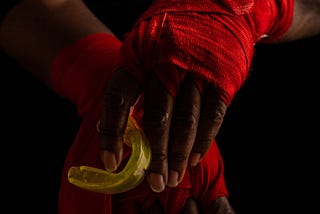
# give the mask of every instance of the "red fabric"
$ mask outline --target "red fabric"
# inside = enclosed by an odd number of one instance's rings
[[[256,28],[255,30],[256,34],[256,42],[272,43],[279,39],[288,29],[292,21],[293,16],[294,4],[294,0],[260,0],[254,9],[253,14],[255,18]]]
[[[102,100],[102,93],[104,86],[112,73],[114,61],[118,59],[118,54],[121,43],[114,37],[107,34],[94,34],[81,39],[61,52],[54,61],[51,68],[51,85],[58,94],[68,99],[76,105],[79,116],[82,118],[81,126],[74,142],[69,150],[65,160],[61,183],[59,201],[59,214],[87,214],[91,213],[100,214],[111,214],[111,196],[99,194],[83,190],[70,184],[67,179],[67,175],[68,169],[72,166],[86,165],[100,168],[104,168],[100,158],[99,147],[99,138],[95,127],[101,112]]]
[[[81,189],[69,183],[67,179],[67,175],[68,169],[72,166],[86,165],[104,169],[100,158],[99,147],[99,138],[96,128],[96,124],[100,116],[102,104],[103,89],[114,69],[113,64],[117,60],[121,43],[114,37],[107,34],[93,34],[81,39],[61,52],[54,61],[51,68],[51,80],[53,88],[57,93],[75,103],[78,112],[82,120],[80,126],[78,133],[73,143],[66,156],[61,183],[59,201],[59,214],[111,214],[112,212],[127,213],[141,213],[140,209],[147,209],[155,200],[159,200],[167,213],[179,213],[187,199],[191,196],[198,200],[205,208],[220,195],[229,196],[224,182],[223,171],[223,162],[218,147],[214,141],[208,154],[196,167],[189,167],[183,180],[177,188],[167,188],[164,192],[158,193],[152,192],[146,181],[142,182],[138,187],[130,191],[124,193],[112,195],[96,193]],[[127,148],[127,154],[131,151]],[[137,109],[138,113],[142,109]]]
[[[120,66],[131,72],[143,83],[151,72],[155,72],[171,94],[174,96],[178,93],[179,87],[186,73],[190,73],[198,78],[216,85],[224,102],[229,105],[234,96],[246,79],[250,68],[254,50],[254,44],[267,34],[272,38],[277,39],[287,30],[291,21],[293,0],[244,0],[240,1],[224,0],[159,0],[154,3],[139,19],[131,31],[127,33],[122,48]]]

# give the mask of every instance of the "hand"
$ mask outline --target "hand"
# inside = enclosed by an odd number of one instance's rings
[[[135,26],[127,35],[122,45],[119,67],[114,73],[105,90],[104,103],[100,126],[102,158],[106,168],[112,171],[118,167],[122,157],[122,138],[129,113],[139,97],[143,97],[143,129],[151,145],[152,154],[150,167],[147,171],[147,180],[152,190],[156,192],[162,192],[166,185],[173,187],[181,181],[185,172],[187,164],[196,165],[206,153],[217,134],[221,125],[229,103],[246,78],[253,51],[253,44],[251,32],[245,23],[246,19],[234,19],[232,15],[228,17],[210,16],[203,13],[168,13],[152,16],[153,12],[159,10],[166,1],[159,1],[152,6],[159,8],[151,9]],[[199,7],[195,1],[188,1],[190,8]],[[212,0],[206,3],[213,4]]]
[[[144,131],[151,145],[152,155],[152,159],[148,172],[147,179],[151,187],[154,191],[159,192],[164,189],[166,184],[169,186],[176,186],[182,179],[188,163],[195,166],[207,152],[221,125],[227,107],[219,97],[215,88],[210,85],[201,94],[193,78],[187,75],[182,83],[177,96],[173,97],[168,91],[159,79],[155,75],[151,75],[149,80],[146,83],[146,87],[144,91],[144,110],[143,125]],[[142,91],[141,85],[131,74],[123,70],[118,70],[114,74],[105,91],[104,98],[104,109],[100,124],[101,144],[103,151],[103,160],[106,168],[113,172],[120,163],[122,156],[122,144],[120,139],[123,135],[129,113],[131,108],[136,102]]]

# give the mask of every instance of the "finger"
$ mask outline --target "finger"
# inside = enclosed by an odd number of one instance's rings
[[[208,209],[206,211],[205,209],[205,214],[235,214],[235,212],[231,205],[230,206],[229,200],[225,197],[218,197],[216,201],[210,205]]]
[[[150,142],[151,150],[151,161],[150,166],[148,170],[147,180],[150,185],[151,189],[156,192],[160,192],[163,191],[167,182],[168,171],[167,156],[170,125],[174,100],[174,99],[156,76],[152,73],[146,86],[145,95],[144,118],[143,116],[144,126],[144,130],[147,137]]]
[[[189,159],[192,166],[196,165],[205,154],[208,150],[212,142],[215,138],[221,126],[227,107],[225,103],[221,99],[218,94],[217,89],[213,86],[209,86],[204,92],[202,99],[201,109],[198,127],[196,139]]]
[[[199,211],[197,203],[193,198],[189,198],[186,202],[183,209],[182,208],[181,214],[198,214],[199,212]]]
[[[132,107],[138,98],[141,89],[137,81],[132,75],[127,72],[123,70],[118,70],[120,71],[115,72],[108,84],[104,92],[102,114],[100,120],[100,143],[102,156],[102,160],[107,170],[112,171],[116,170],[120,163],[122,158],[122,152],[123,144],[122,138],[126,127],[127,121],[130,111],[130,107]]]
[[[148,208],[145,212],[142,213],[147,214],[165,214],[165,212],[163,208],[162,208],[160,203],[157,199],[151,206],[152,207]]]
[[[201,96],[199,91],[191,76],[186,76],[185,80],[181,86],[179,93],[176,99],[175,104],[174,112],[172,118],[170,131],[169,154],[169,167],[168,186],[177,186],[182,179],[186,168],[188,163],[188,159],[194,143],[196,135],[198,122],[200,113],[201,101]]]

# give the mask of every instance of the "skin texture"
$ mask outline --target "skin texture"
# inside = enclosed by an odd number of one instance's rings
[[[49,86],[50,65],[54,58],[63,48],[85,36],[94,33],[103,32],[112,34],[111,30],[107,28],[104,24],[97,19],[82,1],[76,0],[24,0],[13,9],[7,15],[0,26],[0,47],[10,56],[15,59],[33,74]]]
[[[144,118],[144,131],[146,135],[151,143],[152,155],[153,159],[148,171],[149,173],[147,178],[153,191],[158,192],[164,191],[165,185],[174,187],[180,182],[183,177],[187,164],[196,165],[200,159],[207,151],[221,126],[226,109],[226,105],[219,99],[215,90],[210,85],[202,96],[199,91],[191,76],[186,78],[176,99],[167,91],[157,77],[151,75],[147,87],[145,95]],[[102,148],[107,150],[103,154],[103,160],[106,164],[106,168],[112,171],[120,163],[122,151],[122,147],[118,140],[123,134],[131,106],[135,103],[140,91],[139,83],[126,71],[120,70],[114,74],[106,89],[104,100],[104,106],[106,110],[103,113],[100,126],[101,134]]]
[[[320,34],[320,1],[318,0],[295,0],[294,13],[294,14],[291,26],[285,34],[278,42],[288,42],[309,37],[313,36],[318,35]]]
[[[152,161],[147,178],[152,190],[159,193],[167,186],[176,186],[183,176],[187,164],[195,165],[206,152],[211,142],[217,134],[222,123],[227,108],[225,104],[218,98],[214,88],[209,86],[202,96],[191,77],[186,78],[176,99],[169,94],[155,77],[151,76],[147,85],[145,101],[145,111],[144,124],[147,124],[145,131],[152,144]],[[112,34],[111,30],[98,20],[82,1],[76,0],[24,0],[10,12],[0,26],[0,46],[4,51],[49,86],[49,74],[51,62],[61,49],[89,34],[101,32]],[[104,100],[104,110],[101,117],[101,137],[102,159],[107,169],[114,171],[119,164],[121,157],[122,145],[116,144],[118,138],[122,136],[127,117],[131,107],[136,101],[141,91],[140,85],[128,72],[121,70],[116,72],[106,88]],[[296,0],[293,22],[287,32],[278,42],[287,42],[319,34],[320,30],[319,0]],[[208,213],[233,213],[227,199],[219,199],[209,208]],[[186,212],[196,209],[196,204],[191,201],[186,204]],[[110,112],[114,113],[111,121],[107,119],[111,118]],[[179,130],[172,134],[171,130]]]

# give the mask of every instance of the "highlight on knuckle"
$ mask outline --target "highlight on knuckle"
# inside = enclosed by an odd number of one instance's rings
[[[104,95],[105,106],[112,109],[117,110],[120,108],[124,108],[123,107],[125,104],[125,98],[122,94],[111,91],[107,91],[109,92],[105,92]]]
[[[188,129],[192,129],[196,128],[197,124],[197,118],[193,113],[187,112],[183,112],[179,111],[181,112],[176,112],[173,118],[173,123],[175,127],[179,127]]]
[[[226,108],[227,108],[224,102],[222,101],[218,101],[217,108],[216,107],[216,112],[217,116],[220,116],[218,117],[223,118],[226,112]]]
[[[168,128],[170,124],[170,117],[169,113],[151,112],[146,112],[144,118],[144,125],[148,127],[149,128],[159,130],[163,130]]]
[[[222,109],[219,108],[213,111],[207,111],[204,116],[205,116],[205,118],[213,123],[218,123],[222,122],[222,121],[224,117],[225,113]]]

